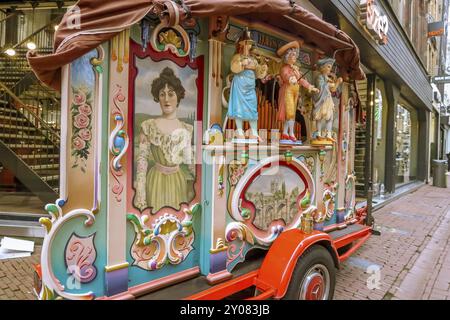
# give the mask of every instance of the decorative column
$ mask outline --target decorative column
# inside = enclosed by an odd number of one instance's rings
[[[223,85],[222,72],[222,62],[223,42],[213,39],[209,39],[209,66],[208,95],[208,101],[209,111],[207,125],[208,128],[215,123],[222,125],[222,89]]]
[[[348,139],[349,135],[348,116],[349,118],[348,110],[346,110],[346,106],[348,99],[348,93],[349,87],[348,83],[342,83],[342,93],[339,105],[339,118],[338,147],[338,159],[337,164],[338,168],[337,177],[337,181],[340,186],[344,186],[346,178],[347,172],[347,161]],[[345,189],[342,187],[338,187],[337,201],[336,205],[339,210],[345,210],[344,205]]]
[[[102,227],[101,222],[97,223],[97,216],[100,211],[104,212],[100,197],[101,186],[100,169],[102,144],[101,140],[102,98],[102,69],[103,51],[102,47],[98,47],[62,68],[61,99],[61,144],[64,148],[60,158],[60,196],[55,202],[45,205],[45,210],[49,213],[49,217],[42,217],[39,221],[45,227],[46,233],[42,246],[41,260],[42,280],[42,287],[38,294],[40,299],[47,300],[56,299],[60,297],[67,299],[93,299],[99,293],[93,291],[91,284],[97,278],[97,251],[95,237],[98,230]],[[80,218],[77,223],[73,223],[75,218]],[[55,239],[60,244],[54,245]]]
[[[107,216],[107,264],[105,268],[106,295],[111,296],[128,290],[128,263],[126,259],[126,181],[126,157],[124,156],[128,149],[129,141],[127,134],[128,118],[128,87],[129,37],[129,28],[112,39],[111,44],[110,78],[109,87],[109,136],[108,147],[109,151],[108,192],[107,201],[108,205]]]
[[[419,125],[419,135],[418,139],[419,143],[418,150],[420,150],[418,157],[417,176],[418,180],[422,181],[429,182],[430,162],[430,148],[429,150],[430,143],[430,139],[429,135],[430,129],[430,121],[431,113],[426,110],[417,110],[417,113]]]
[[[210,269],[207,279],[209,283],[214,284],[229,279],[232,275],[226,270],[227,252],[228,247],[225,243],[225,239],[227,198],[225,184],[226,186],[226,168],[224,155],[220,154],[215,154],[212,158],[212,177],[213,184],[211,210],[212,217],[210,230],[212,230],[211,242],[211,246],[209,251]]]
[[[207,192],[212,202],[204,208],[205,214],[211,213],[211,219],[204,220],[210,223],[210,227],[206,227],[211,231],[209,247],[209,254],[207,260],[209,263],[209,272],[207,276],[208,282],[212,284],[229,279],[232,275],[226,270],[227,252],[228,248],[225,243],[225,236],[227,208],[226,175],[226,165],[225,156],[220,150],[212,150],[207,152],[211,163],[207,166],[209,173],[206,178],[212,179],[212,190]],[[221,16],[215,16],[210,18],[209,29],[209,42],[208,95],[208,108],[209,112],[206,125],[208,129],[214,123],[222,124],[222,101],[223,79],[222,70],[223,38],[227,23],[227,17]]]
[[[397,107],[400,95],[400,88],[396,87],[392,82],[385,82],[386,94],[388,106],[387,122],[386,137],[386,160],[385,183],[386,191],[391,193],[395,192],[396,176],[396,140],[397,134],[396,121]]]

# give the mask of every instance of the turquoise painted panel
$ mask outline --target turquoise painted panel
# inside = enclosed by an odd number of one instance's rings
[[[57,278],[65,288],[65,292],[74,293],[85,293],[91,291],[98,297],[104,296],[104,267],[107,261],[106,252],[107,245],[106,222],[107,206],[106,208],[107,190],[107,175],[101,175],[101,182],[102,188],[101,197],[102,201],[94,224],[89,227],[84,226],[85,218],[76,218],[64,224],[60,230],[56,235],[51,248],[53,270]],[[95,233],[94,243],[96,251],[96,259],[94,265],[97,272],[96,276],[92,282],[83,284],[78,287],[73,286],[73,281],[69,280],[69,276],[65,261],[65,251],[66,245],[70,238],[73,232],[79,236],[84,237],[89,236]],[[95,84],[95,75],[90,62],[90,58],[98,56],[95,49],[79,59],[73,62],[71,68],[72,72],[71,76],[72,86],[86,86],[93,88]],[[108,75],[107,70],[109,70],[108,63],[109,59],[108,52],[108,43],[102,44],[105,54],[103,65],[103,90],[104,94],[103,98],[102,115],[102,136],[108,136]],[[102,149],[102,158],[107,160],[108,154],[108,145],[103,142]],[[108,161],[101,161],[101,172],[108,172]]]
[[[213,213],[212,210],[211,202],[213,198],[213,166],[204,161],[203,166],[203,190],[202,199],[203,207],[202,232],[201,239],[202,237],[201,248],[201,257],[200,266],[202,275],[208,275],[210,268],[210,257],[209,250],[211,249],[212,235],[212,230],[211,226],[212,222],[212,217]],[[207,156],[208,152],[204,152],[203,160]]]

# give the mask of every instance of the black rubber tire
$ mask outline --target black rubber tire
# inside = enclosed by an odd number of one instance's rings
[[[332,257],[326,248],[320,245],[314,245],[306,250],[302,256],[298,260],[290,281],[286,295],[283,298],[283,300],[299,300],[300,292],[302,283],[307,271],[316,264],[321,264],[326,267],[329,273],[330,281],[330,291],[328,296],[328,300],[332,300],[334,294],[336,279],[336,268]]]

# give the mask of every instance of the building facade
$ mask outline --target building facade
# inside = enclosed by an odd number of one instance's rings
[[[407,189],[402,187],[430,182],[430,161],[438,157],[439,125],[439,110],[433,103],[433,90],[430,78],[438,73],[440,42],[438,37],[428,38],[427,33],[428,22],[442,20],[443,0],[425,0],[415,1],[395,0],[383,1],[379,0],[353,1],[334,0],[328,1],[320,0],[313,3],[321,11],[325,20],[349,34],[361,50],[361,60],[367,75],[367,81],[358,83],[358,95],[361,106],[359,138],[360,143],[359,154],[356,159],[356,171],[360,196],[376,197],[381,193],[395,193]]]

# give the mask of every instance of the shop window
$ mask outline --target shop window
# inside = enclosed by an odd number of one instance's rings
[[[398,185],[406,184],[417,179],[417,147],[418,143],[417,139],[418,135],[418,126],[417,119],[415,119],[415,114],[413,114],[404,106],[400,105],[397,107],[396,122],[397,133],[396,144],[396,154],[397,182]]]

